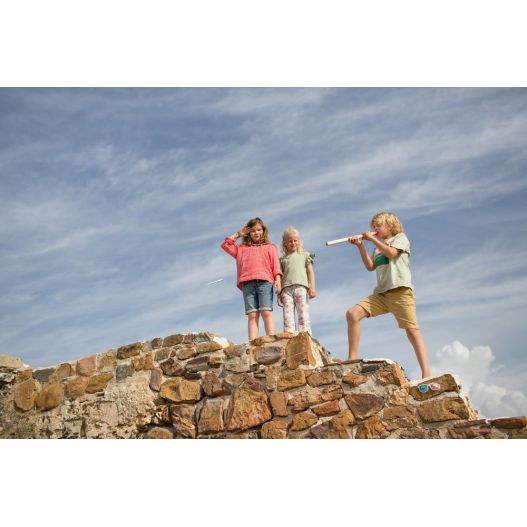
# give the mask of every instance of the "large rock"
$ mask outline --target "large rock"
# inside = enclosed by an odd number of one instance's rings
[[[64,391],[63,386],[59,383],[51,383],[44,386],[40,393],[36,396],[35,400],[35,404],[39,409],[44,411],[53,409],[61,404],[64,399]]]
[[[17,369],[23,367],[23,363],[20,357],[15,356],[11,355],[0,354],[0,368],[11,369]]]
[[[314,366],[316,362],[311,350],[311,338],[307,332],[302,332],[295,337],[289,340],[286,350],[286,363],[288,368],[293,370],[297,368],[301,365],[309,365]]]
[[[470,417],[470,413],[466,403],[461,397],[457,396],[458,397],[445,397],[441,399],[434,399],[430,401],[422,403],[417,409],[418,413],[422,420],[428,423],[433,422],[441,422],[451,420],[467,419]]]
[[[269,398],[263,387],[256,381],[249,376],[233,393],[228,410],[227,426],[227,430],[231,431],[236,430],[245,430],[264,423],[272,418],[272,414],[269,402]]]
[[[35,398],[38,392],[40,385],[35,379],[30,379],[16,385],[14,392],[14,402],[15,406],[18,410],[25,411],[31,410],[34,406]]]
[[[198,425],[198,430],[200,434],[204,434],[218,432],[224,430],[225,427],[223,419],[223,400],[218,398],[206,400],[201,410]]]
[[[192,381],[180,377],[168,380],[161,385],[160,392],[161,397],[177,403],[186,403],[200,401],[202,391],[200,381]]]
[[[384,399],[378,395],[367,393],[360,393],[356,394],[350,394],[345,397],[345,400],[356,419],[365,419],[379,412],[384,407]]]

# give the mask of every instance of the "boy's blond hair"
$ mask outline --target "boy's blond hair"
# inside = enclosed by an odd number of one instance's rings
[[[299,231],[295,228],[293,226],[289,226],[283,231],[282,238],[282,251],[284,255],[289,254],[287,253],[286,244],[285,246],[286,241],[289,236],[294,235],[298,236],[299,240],[298,249],[299,253],[303,248],[303,242],[300,237]]]
[[[370,225],[373,230],[373,223],[378,222],[385,223],[391,231],[392,235],[395,235],[405,231],[402,224],[396,216],[396,215],[391,212],[382,212],[375,215],[371,220]]]

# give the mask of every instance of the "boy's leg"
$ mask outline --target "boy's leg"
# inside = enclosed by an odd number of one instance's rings
[[[294,333],[295,331],[294,305],[294,301],[289,289],[285,287],[281,294],[281,299],[283,306],[283,318],[284,332]]]
[[[276,334],[273,312],[269,310],[262,310],[261,313],[264,323],[266,335],[272,335]]]
[[[354,360],[358,358],[358,350],[361,330],[360,325],[360,321],[369,315],[360,305],[355,305],[346,312],[348,335],[348,360]]]
[[[259,311],[256,311],[248,313],[248,337],[250,341],[258,337],[259,329],[258,325],[259,321]]]
[[[409,340],[413,347],[419,364],[421,369],[422,374],[422,378],[430,377],[431,375],[429,368],[427,352],[426,346],[423,338],[419,329],[412,329],[405,329]]]

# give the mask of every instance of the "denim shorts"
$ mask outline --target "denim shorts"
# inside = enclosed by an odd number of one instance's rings
[[[273,284],[265,280],[253,280],[242,283],[242,289],[245,306],[246,314],[258,311],[273,311],[273,296],[274,292],[273,288]]]

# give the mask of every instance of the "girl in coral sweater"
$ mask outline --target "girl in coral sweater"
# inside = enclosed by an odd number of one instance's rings
[[[237,287],[242,291],[245,305],[245,311],[248,317],[248,336],[250,341],[258,337],[259,329],[259,318],[261,313],[267,335],[275,334],[275,325],[273,315],[273,284],[277,294],[281,293],[281,280],[282,274],[276,246],[269,242],[268,229],[260,218],[253,218],[242,228],[234,234],[226,238],[220,247],[236,259],[237,271]],[[239,237],[243,240],[240,245],[236,243]]]

